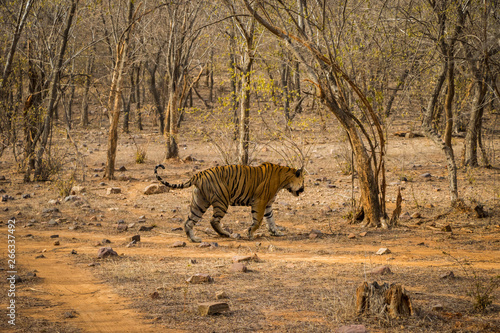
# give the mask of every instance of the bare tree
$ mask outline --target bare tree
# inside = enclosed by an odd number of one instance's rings
[[[275,4],[256,2],[253,8],[248,0],[242,0],[248,11],[257,21],[278,38],[284,41],[294,54],[298,61],[306,67],[310,81],[316,88],[318,97],[322,102],[337,118],[348,134],[356,159],[361,191],[361,203],[369,225],[378,226],[385,213],[385,174],[384,167],[385,141],[380,122],[362,91],[355,83],[342,69],[335,56],[339,54],[333,41],[333,31],[335,27],[331,25],[334,4],[326,2],[318,2],[310,4],[304,3],[304,18],[312,28],[304,30],[300,27],[296,18],[296,10],[291,8],[283,1],[279,1]],[[346,89],[351,89],[361,101],[361,110],[374,125],[372,129],[375,134],[370,136],[368,131],[349,106],[346,96]],[[315,30],[317,35],[312,35]],[[375,147],[379,149],[378,154]]]

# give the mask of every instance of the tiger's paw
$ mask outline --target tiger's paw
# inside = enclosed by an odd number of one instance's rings
[[[277,230],[270,230],[271,237],[272,236],[277,237],[281,237],[286,235],[285,234]]]

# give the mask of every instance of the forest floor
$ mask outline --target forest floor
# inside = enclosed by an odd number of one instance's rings
[[[12,199],[0,203],[1,273],[3,281],[9,276],[7,249],[8,221],[15,218],[15,269],[22,280],[15,284],[15,298],[9,297],[4,282],[0,296],[1,314],[0,329],[27,332],[334,332],[343,326],[364,325],[369,332],[500,332],[500,292],[498,288],[485,293],[495,298],[482,314],[473,310],[476,286],[489,287],[491,278],[500,275],[500,173],[498,167],[490,169],[480,168],[459,171],[459,193],[469,207],[481,203],[489,216],[479,219],[474,211],[450,209],[446,164],[443,154],[425,137],[405,138],[388,134],[387,165],[387,210],[390,215],[395,206],[398,185],[403,197],[401,225],[389,230],[362,227],[349,221],[351,196],[359,197],[357,181],[342,173],[341,138],[335,134],[314,135],[305,191],[298,199],[286,192],[280,193],[274,206],[276,223],[284,229],[284,237],[270,237],[264,225],[255,239],[247,239],[245,231],[251,223],[250,208],[232,207],[222,221],[226,227],[243,236],[239,239],[219,238],[209,225],[210,209],[195,228],[197,235],[213,245],[204,247],[189,242],[180,227],[187,216],[192,189],[174,190],[162,194],[144,195],[144,189],[154,181],[153,168],[163,157],[164,140],[159,133],[120,135],[116,168],[124,166],[127,171],[117,171],[118,181],[103,180],[107,136],[104,129],[73,132],[73,139],[84,156],[86,180],[82,182],[81,169],[76,174],[75,184],[86,189],[65,201],[58,191],[69,183],[67,175],[73,167],[81,168],[73,150],[60,179],[42,183],[24,183],[10,151],[0,157],[0,186]],[[414,314],[409,318],[391,319],[384,315],[355,316],[355,289],[365,281],[400,284],[410,293]],[[171,183],[183,181],[196,172],[221,163],[218,155],[202,136],[190,135],[187,129],[181,132],[180,160],[167,161],[161,175]],[[216,300],[216,292],[225,292],[230,311],[214,316],[200,316],[197,304]],[[231,270],[234,256],[255,256],[259,259],[246,262],[247,273]],[[269,149],[259,148],[255,162],[268,161],[284,164]],[[213,277],[213,283],[189,284],[185,280],[198,272]],[[16,299],[15,328],[9,324],[6,309],[11,299]],[[73,143],[56,133],[54,138],[62,151],[72,152]],[[119,255],[97,260],[98,249],[104,246],[112,247]],[[147,150],[146,163],[135,164],[137,146]],[[386,264],[392,273],[381,275],[371,273],[372,269]],[[454,138],[456,156],[460,156],[463,139]],[[133,235],[141,235],[140,243],[127,247]],[[110,187],[119,187],[122,193],[106,194]],[[498,137],[490,146],[498,153],[500,145]],[[116,224],[122,219],[128,230],[120,231]],[[379,248],[389,248],[390,254],[376,255]],[[171,247],[177,241],[186,242],[185,247]],[[138,231],[144,227],[155,227],[149,231]],[[398,130],[409,130],[404,124]]]

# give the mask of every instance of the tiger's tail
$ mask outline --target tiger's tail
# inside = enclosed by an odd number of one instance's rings
[[[154,173],[158,181],[162,184],[168,187],[173,188],[186,188],[191,186],[192,184],[191,180],[181,184],[171,184],[164,180],[158,175],[157,170],[158,168],[165,169],[165,166],[161,164],[158,164],[154,169]]]

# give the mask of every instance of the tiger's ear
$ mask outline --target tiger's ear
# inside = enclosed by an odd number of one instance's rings
[[[295,175],[297,178],[300,177],[303,172],[303,169],[301,168],[299,169],[295,172]]]

